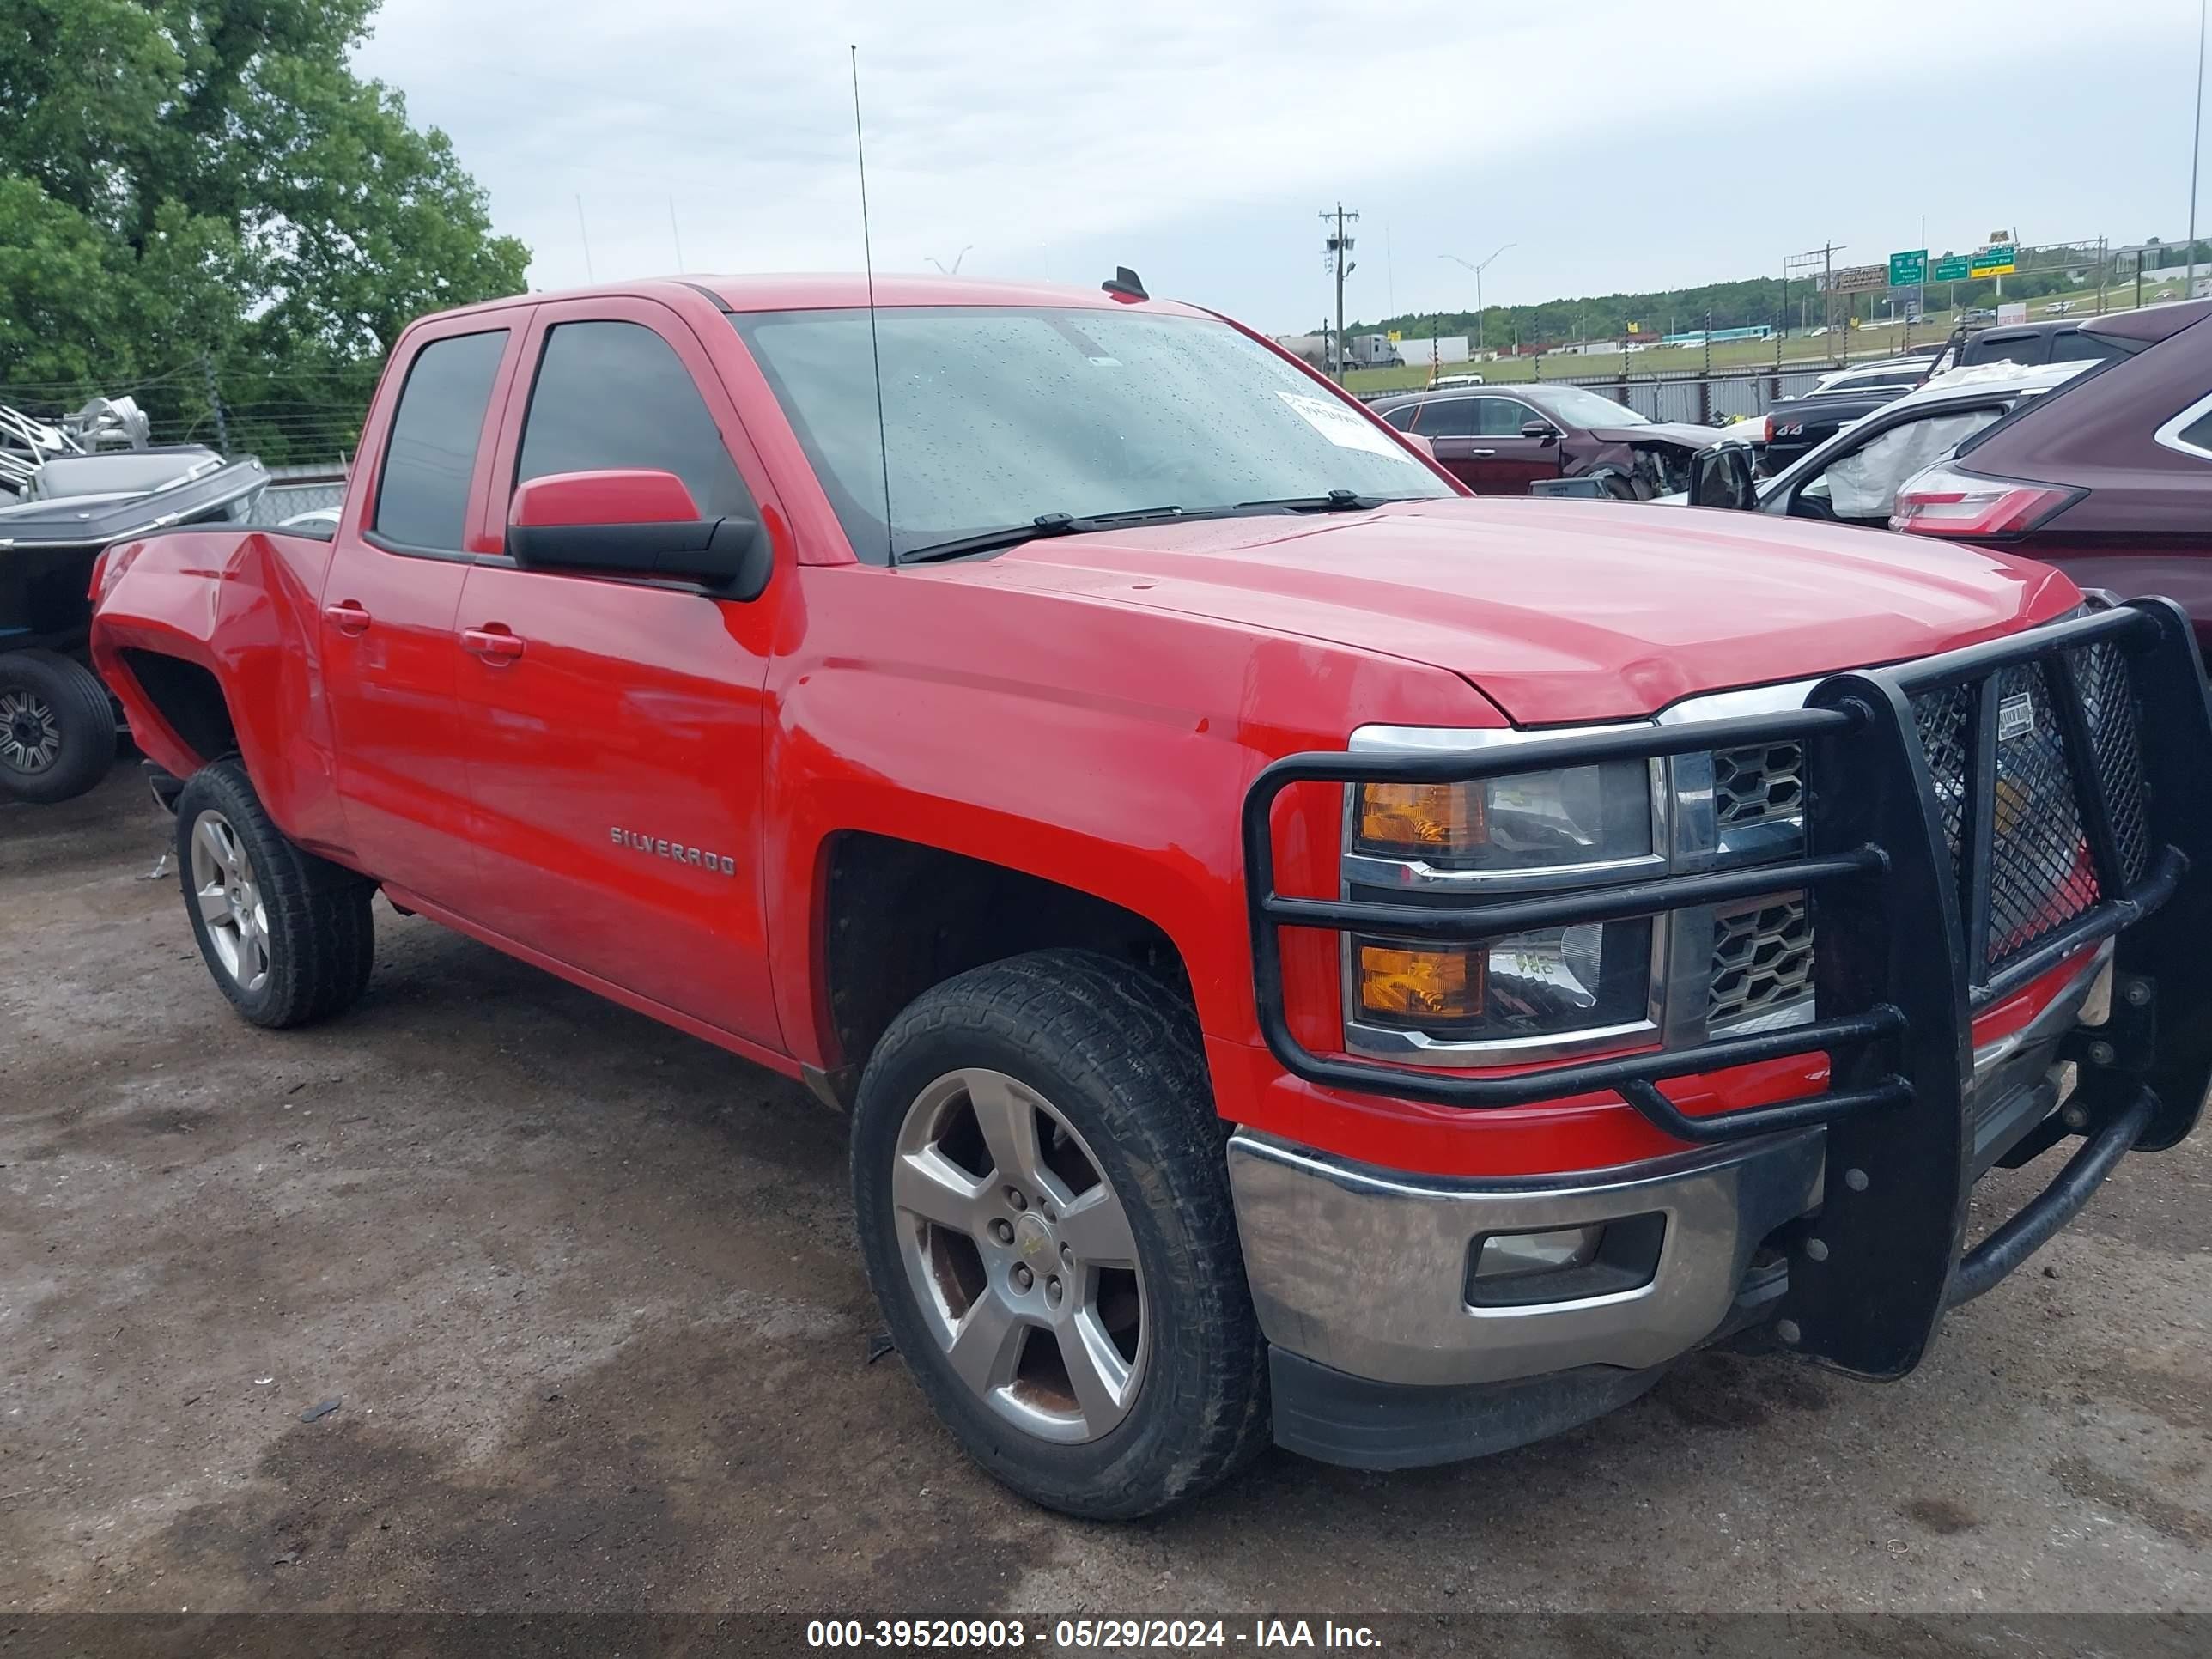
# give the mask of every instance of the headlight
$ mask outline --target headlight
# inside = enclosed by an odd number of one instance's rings
[[[1473,784],[1369,784],[1356,787],[1352,851],[1373,857],[1419,860],[1432,867],[1471,872],[1522,872],[1607,863],[1652,853],[1650,763],[1637,760],[1508,776]]]
[[[1645,759],[1506,775],[1475,783],[1355,785],[1349,801],[1347,882],[1404,896],[1408,887],[1426,892],[1425,902],[1464,902],[1496,878],[1501,894],[1630,878],[1655,866],[1653,765]],[[1512,1042],[1517,1053],[1552,1044],[1613,1040],[1650,1018],[1654,923],[1648,918],[1550,928],[1474,944],[1361,935],[1349,942],[1346,995],[1360,1043],[1395,1053],[1428,1046]]]
[[[1648,1017],[1653,923],[1641,919],[1541,930],[1476,945],[1462,945],[1358,937],[1352,945],[1358,1019],[1364,1025],[1418,1032],[1440,1042],[1489,1042],[1552,1037],[1634,1024]]]

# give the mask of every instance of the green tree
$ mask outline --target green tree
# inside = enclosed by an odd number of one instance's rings
[[[233,430],[234,447],[254,446],[272,461],[349,439],[382,356],[404,324],[423,312],[520,290],[529,255],[519,240],[492,234],[486,201],[441,131],[412,127],[397,91],[351,73],[346,57],[364,36],[377,0],[10,0],[0,21],[0,397],[47,405],[95,388],[131,389],[169,430],[207,415],[204,362],[217,368],[226,401],[271,412]]]

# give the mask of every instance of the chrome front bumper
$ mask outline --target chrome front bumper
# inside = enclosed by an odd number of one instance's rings
[[[1418,1386],[1498,1382],[1593,1365],[1641,1370],[1662,1364],[1711,1337],[1737,1310],[1759,1245],[1776,1229],[1821,1203],[1826,1131],[1814,1128],[1578,1176],[1498,1181],[1414,1176],[1364,1165],[1245,1131],[1231,1138],[1227,1155],[1249,1279],[1265,1335],[1278,1348],[1360,1379]],[[2029,1024],[1975,1050],[1967,1102],[1973,1125],[1971,1170],[1978,1177],[2072,1094],[2077,1068],[2057,1057],[2068,1030],[2102,1025],[2111,1014],[2114,947],[2099,945]],[[1664,1231],[1642,1282],[1506,1305],[1477,1305],[1471,1298],[1474,1255],[1483,1237],[1656,1217]],[[1545,1279],[1522,1280],[1534,1297]]]
[[[1264,1334],[1276,1347],[1357,1377],[1426,1387],[1510,1380],[1595,1364],[1642,1370],[1664,1363],[1711,1336],[1729,1318],[1760,1242],[1775,1229],[1820,1202],[1824,1133],[1814,1129],[1577,1177],[1511,1182],[1415,1177],[1352,1163],[1244,1131],[1231,1137],[1227,1155],[1248,1275]],[[1655,1258],[1643,1283],[1554,1300],[1477,1306],[1468,1297],[1476,1248],[1485,1236],[1632,1221],[1656,1214],[1664,1221]]]

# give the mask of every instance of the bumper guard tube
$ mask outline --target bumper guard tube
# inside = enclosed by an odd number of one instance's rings
[[[2195,1126],[2212,1072],[2203,940],[2212,927],[2212,711],[2189,621],[2171,602],[2148,599],[1893,667],[1830,675],[1795,712],[1544,738],[1486,752],[1297,754],[1265,768],[1247,793],[1243,827],[1260,1030],[1276,1060],[1309,1085],[1462,1109],[1475,1128],[1483,1112],[1608,1089],[1688,1150],[1627,1169],[1499,1182],[1405,1176],[1242,1132],[1230,1141],[1229,1166],[1255,1305],[1275,1354],[1279,1440],[1318,1456],[1380,1468],[1494,1450],[1595,1414],[1642,1390],[1668,1360],[1752,1317],[1769,1316],[1784,1346],[1852,1375],[1896,1378],[1918,1364],[1947,1310],[1987,1291],[2068,1221],[2129,1150],[2169,1147]],[[1713,902],[1789,886],[1808,891],[1814,921],[1815,1020],[1794,1028],[1507,1073],[1452,1074],[1304,1048],[1284,1010],[1279,929],[1294,927],[1462,941]],[[1285,896],[1274,890],[1273,807],[1293,782],[1462,782],[1532,769],[1782,740],[1804,744],[1808,781],[1802,856],[1753,867],[1444,907]],[[2122,989],[2094,1032],[2036,1030],[2013,1061],[1972,1053],[1975,1017],[2071,961],[2089,961]],[[1679,1112],[1659,1085],[1756,1060],[1819,1053],[1830,1058],[1828,1089],[1810,1097],[1698,1117]],[[2073,1133],[2086,1142],[2045,1192],[1970,1252],[1965,1237],[1972,1186],[1993,1160],[2017,1167]],[[1479,1273],[1490,1237],[1557,1231],[1561,1258],[1568,1271]],[[2054,884],[2023,913],[2020,884],[2033,875]]]

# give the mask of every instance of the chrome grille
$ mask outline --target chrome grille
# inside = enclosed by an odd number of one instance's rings
[[[1722,830],[1797,816],[1803,809],[1803,746],[1799,743],[1790,742],[1713,752],[1717,827]]]
[[[1708,1030],[1715,1031],[1769,1018],[1778,1023],[1784,1011],[1800,1007],[1809,1015],[1814,986],[1814,947],[1809,908],[1803,895],[1795,893],[1721,911],[1715,916],[1707,1019]]]

